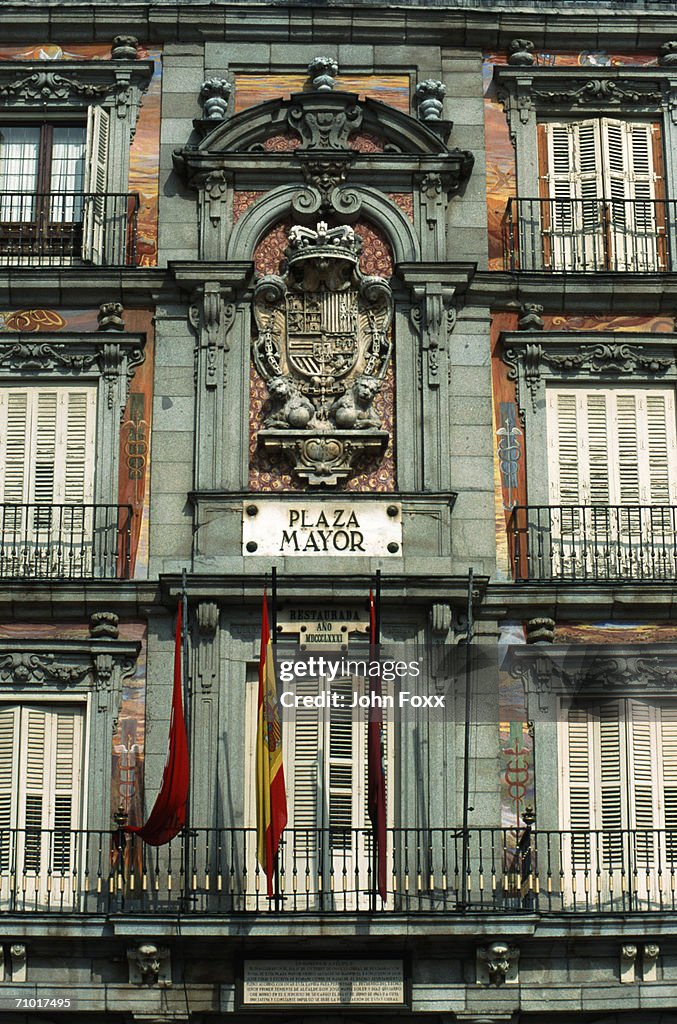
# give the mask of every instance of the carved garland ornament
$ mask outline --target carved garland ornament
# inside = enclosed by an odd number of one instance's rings
[[[334,486],[350,476],[357,461],[368,455],[380,455],[385,449],[388,437],[373,406],[388,367],[392,349],[388,334],[394,307],[389,283],[381,277],[363,275],[358,266],[361,239],[348,225],[330,229],[321,221],[315,230],[296,225],[289,232],[283,276],[267,275],[258,280],[254,292],[254,315],[258,332],[253,349],[254,363],[267,385],[270,399],[258,443],[270,452],[285,453],[293,458],[297,475],[313,486]]]
[[[623,342],[581,344],[576,351],[557,354],[536,343],[527,343],[523,349],[507,349],[502,357],[509,368],[507,378],[519,384],[519,363],[522,362],[524,379],[532,399],[532,406],[536,408],[543,366],[548,366],[559,373],[574,372],[583,370],[592,373],[609,373],[631,375],[640,370],[646,373],[657,374],[666,372],[674,363],[674,359],[645,354],[641,347]],[[520,394],[516,400],[520,405]]]

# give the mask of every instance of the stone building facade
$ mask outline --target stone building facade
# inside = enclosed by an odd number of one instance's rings
[[[418,1021],[656,1024],[677,1020],[677,742],[675,588],[677,577],[676,275],[677,245],[677,22],[668,2],[585,3],[414,2],[370,3],[22,2],[7,4],[0,32],[0,498],[0,1014],[11,1020],[164,1021]],[[450,715],[386,717],[388,898],[375,896],[373,846],[365,799],[366,723],[299,713],[283,726],[289,817],[272,901],[256,861],[254,770],[261,598],[276,567],[278,639],[356,655],[368,650],[368,591],[381,571],[381,639],[388,649],[422,657],[429,692],[446,693]],[[165,847],[150,848],[123,830],[143,823],[162,777],[170,714],[177,601],[186,593],[191,787],[188,830]],[[469,663],[473,691],[451,685]]]

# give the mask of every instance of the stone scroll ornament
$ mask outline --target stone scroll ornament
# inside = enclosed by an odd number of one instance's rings
[[[365,458],[378,457],[384,452],[388,438],[374,405],[391,359],[389,332],[394,304],[388,280],[361,274],[358,264],[362,240],[348,225],[330,228],[321,221],[314,230],[301,226],[291,227],[281,275],[265,275],[256,282],[253,301],[257,335],[252,352],[257,370],[266,382],[269,396],[257,442],[270,454],[292,459],[296,475],[311,486],[335,487],[348,478]]]

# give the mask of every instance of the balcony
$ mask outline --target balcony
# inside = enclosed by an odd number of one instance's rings
[[[128,579],[130,569],[132,507],[128,505],[54,505],[2,503],[0,507],[0,578],[25,580]]]
[[[677,240],[677,203],[673,200],[650,200],[509,198],[503,221],[505,267],[512,271],[563,273],[623,272],[628,273],[665,273],[674,269]]]
[[[280,847],[278,896],[266,897],[266,880],[256,862],[256,834],[254,829],[196,829],[161,848],[146,847],[138,838],[119,832],[22,829],[0,832],[0,909],[8,913],[49,912],[85,915],[115,913],[216,915],[275,913],[461,913],[547,914],[660,912],[677,910],[677,830],[551,831],[499,829],[389,829],[387,900],[374,899],[370,833],[363,830],[286,830]]]
[[[88,194],[77,192],[56,192],[37,194],[0,192],[0,267],[60,267],[90,265],[115,267],[137,265],[137,234],[139,203],[139,194]]]
[[[514,580],[518,582],[636,582],[673,581],[677,579],[677,506],[564,506],[515,506],[507,525],[509,547]]]

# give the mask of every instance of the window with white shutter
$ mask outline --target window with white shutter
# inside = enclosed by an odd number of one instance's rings
[[[3,511],[0,553],[0,575],[50,576],[57,575],[90,575],[92,571],[92,515],[96,413],[96,386],[71,387],[2,387],[0,392],[0,490]]]
[[[657,884],[659,868],[677,867],[677,704],[666,702],[647,702],[627,699],[580,705],[565,711],[561,728],[563,765],[561,795],[562,828],[567,832],[566,852],[573,870],[603,871],[612,888],[614,875],[630,877],[637,870],[650,878],[649,887]]]
[[[539,127],[543,142],[540,147],[543,165],[540,169],[541,195],[545,203],[543,217],[545,263],[552,269],[589,270],[651,271],[666,268],[665,215],[660,201],[663,197],[660,149],[660,130],[658,124],[602,118],[578,121],[541,123]]]
[[[86,194],[82,253],[83,259],[98,264],[105,263],[105,255],[107,216],[107,205],[106,198],[108,174],[110,115],[108,111],[101,107],[95,106],[88,109],[86,172],[84,188]],[[120,208],[120,214],[125,220],[122,224],[110,224],[109,244],[113,242],[113,237],[116,233],[124,240],[126,229],[126,205],[124,211]]]
[[[561,574],[579,577],[618,575],[630,577],[664,576],[672,571],[668,556],[675,538],[672,506],[677,505],[677,441],[674,392],[668,389],[638,388],[634,389],[553,387],[547,390],[547,430],[550,500],[553,507],[552,568]]]
[[[0,704],[0,897],[9,896],[12,876],[28,880],[30,899],[41,902],[49,897],[49,886],[62,879],[71,885],[76,851],[74,832],[81,824],[83,728],[84,722],[83,710],[80,706],[30,704],[18,705]]]
[[[283,719],[283,751],[288,814],[283,857],[288,890],[295,871],[298,898],[309,893],[309,903],[315,899],[320,883],[324,892],[332,893],[337,906],[347,909],[369,905],[371,829],[367,808],[367,709],[360,713],[348,708],[299,708]],[[333,680],[297,679],[293,691],[300,696],[316,696],[324,691],[337,692],[350,704],[355,687],[361,686],[366,693],[368,684],[363,680],[346,678]],[[248,820],[255,824],[255,798],[253,786],[257,684],[252,678],[249,690],[248,719],[248,763],[250,767],[249,807]],[[387,784],[391,725],[385,720],[383,730],[386,779],[387,811],[389,818],[392,794]]]

